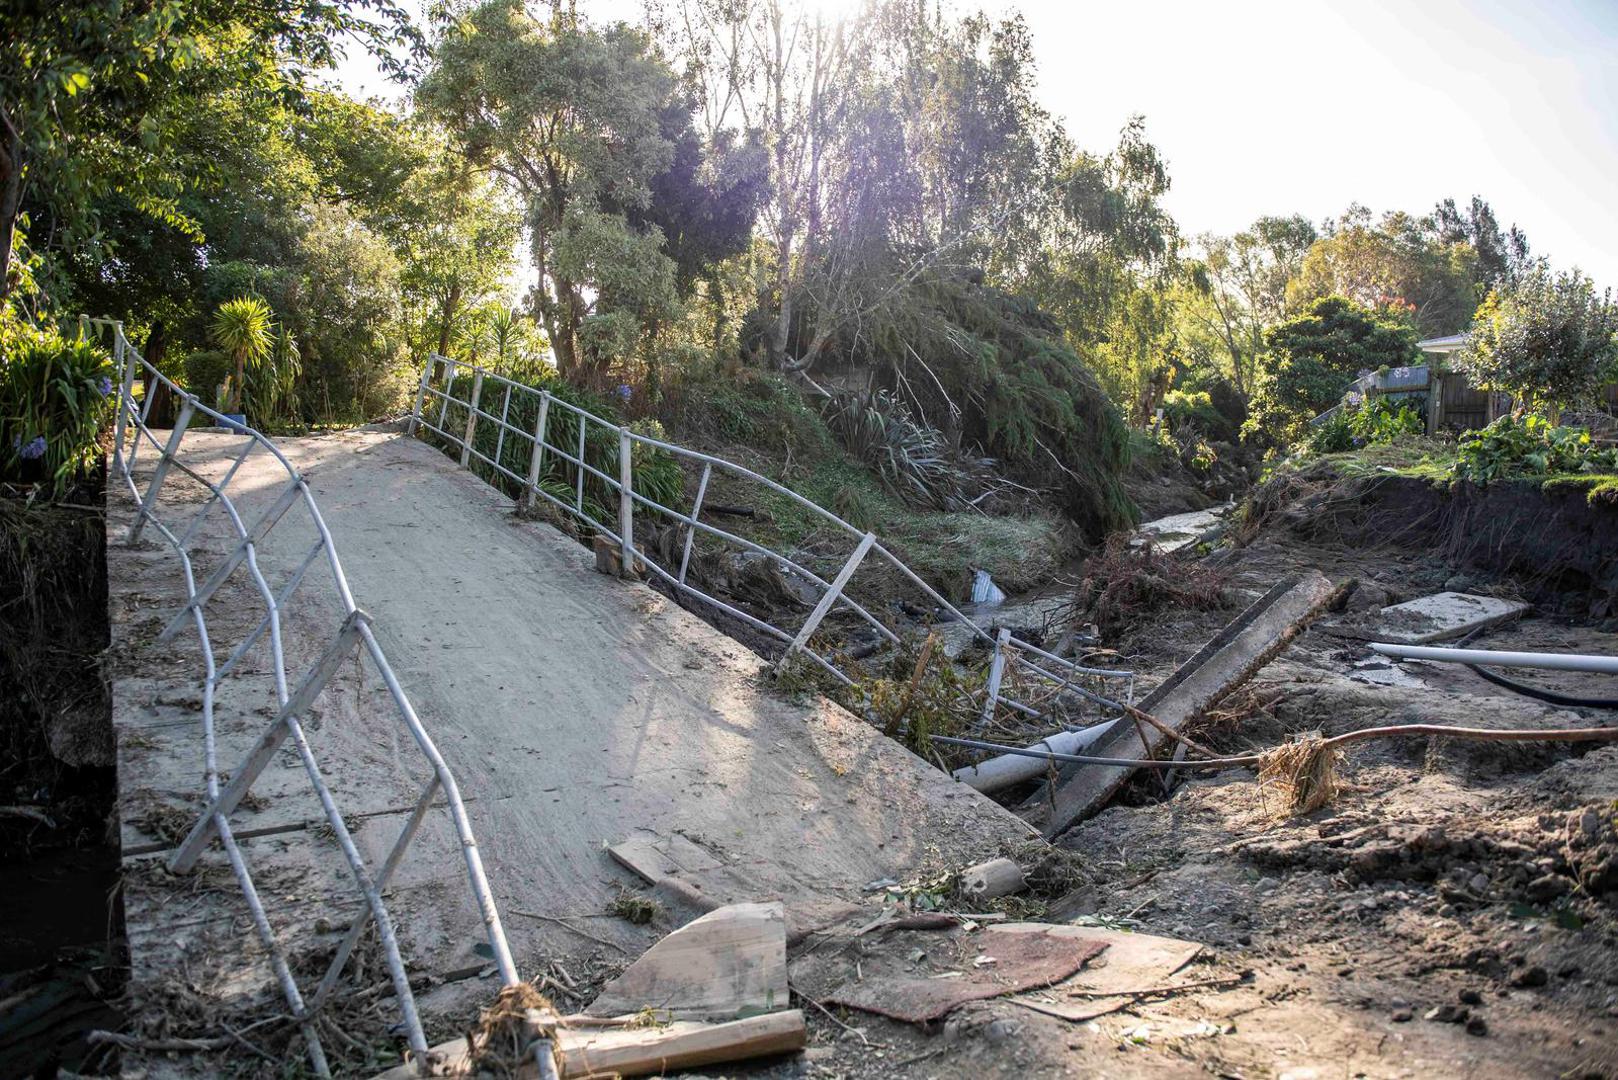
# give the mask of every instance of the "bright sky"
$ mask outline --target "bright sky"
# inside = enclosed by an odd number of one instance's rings
[[[1033,32],[1044,101],[1085,149],[1104,150],[1131,114],[1145,114],[1149,136],[1168,160],[1173,187],[1166,203],[1186,232],[1235,232],[1263,214],[1301,213],[1318,223],[1358,201],[1374,209],[1425,212],[1445,196],[1464,206],[1474,193],[1490,200],[1503,228],[1515,222],[1527,231],[1534,251],[1561,268],[1578,265],[1603,285],[1618,287],[1618,0],[1276,0],[1025,0],[1015,3],[984,1],[990,11],[1022,10]],[[350,92],[366,95],[381,89],[368,61],[354,56],[338,73]],[[602,20],[636,17],[636,0],[580,0],[579,8]],[[819,0],[828,11],[848,11],[854,0]]]

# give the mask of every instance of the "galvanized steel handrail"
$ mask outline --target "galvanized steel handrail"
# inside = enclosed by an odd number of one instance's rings
[[[189,623],[198,635],[204,662],[202,721],[205,790],[209,804],[169,862],[176,873],[191,870],[213,836],[220,840],[280,987],[303,1034],[313,1070],[324,1077],[331,1072],[313,1019],[332,995],[346,963],[370,922],[375,922],[407,1040],[417,1062],[424,1066],[429,1048],[383,893],[436,797],[443,796],[464,860],[468,883],[482,919],[495,966],[506,986],[519,980],[456,781],[416,713],[372,630],[370,617],[357,607],[328,527],[304,478],[271,439],[204,405],[147,362],[128,342],[120,321],[81,318],[80,329],[110,338],[118,379],[112,470],[138,504],[127,542],[134,545],[147,527],[156,531],[179,557],[188,600],[159,636],[168,641]],[[312,998],[305,999],[261,903],[246,861],[228,818],[285,741],[290,739],[364,901]],[[300,718],[343,663],[358,650],[370,657],[407,730],[432,773],[379,872],[368,867],[323,776]],[[244,761],[221,783],[214,716],[215,693],[239,660],[268,634],[277,712]],[[322,654],[291,691],[283,638],[283,610],[322,555],[344,618]],[[232,648],[222,664],[216,660],[205,609],[212,595],[243,566],[265,611],[256,628]],[[258,546],[286,514],[300,507],[317,537],[281,590],[272,589],[259,565]],[[186,434],[200,415],[247,439],[220,479],[212,480],[180,458]],[[228,490],[251,454],[266,451],[286,474],[286,481],[272,505],[249,525]],[[215,506],[223,510],[235,540],[226,560],[199,587],[191,548]],[[159,502],[165,479],[176,470],[204,486],[210,495],[183,526],[164,523]],[[158,385],[168,389],[180,408],[172,428],[162,440],[147,424]],[[159,456],[143,491],[134,474],[143,443],[152,445]],[[137,369],[143,372],[146,393],[138,408],[133,385]],[[535,1048],[543,1076],[552,1062],[547,1045]]]
[[[431,353],[423,366],[407,430],[413,435],[425,428],[458,450],[463,468],[475,458],[518,486],[528,507],[540,498],[583,522],[618,547],[622,572],[646,569],[682,594],[689,595],[786,645],[777,667],[800,653],[844,685],[853,685],[850,678],[810,643],[822,620],[835,609],[847,609],[889,643],[898,643],[899,635],[846,592],[863,560],[874,558],[893,568],[930,602],[969,629],[973,636],[999,651],[997,638],[937,591],[875,537],[790,488],[740,464],[663,440],[612,422],[551,393],[477,366]],[[855,550],[831,582],[791,557],[700,519],[709,480],[719,470],[786,498],[856,541]],[[698,533],[764,556],[822,591],[819,604],[795,631],[777,627],[689,583],[688,574],[694,541]],[[663,505],[634,488],[632,450],[636,443],[702,466],[699,483],[689,512]],[[1038,655],[1040,662],[1021,656],[1021,668],[1054,684],[1057,694],[1068,693],[1103,707],[1117,708],[1116,701],[1078,685],[1079,678],[1128,680],[1128,696],[1133,695],[1133,672],[1082,667],[1022,641],[1011,640],[1020,653]],[[634,541],[634,507],[638,504],[684,526],[678,568],[662,566],[654,553],[637,548]],[[592,424],[619,443],[619,476],[615,477],[586,461],[586,429]],[[619,511],[616,523],[602,522],[586,510],[583,485],[587,474],[618,495]],[[563,500],[538,482],[547,456],[568,463],[576,473],[572,500]],[[564,448],[548,441],[549,421],[558,409],[577,419],[576,447]],[[509,422],[514,393],[532,395],[538,403],[535,427],[527,431]],[[528,472],[524,477],[499,461],[508,435],[530,445]],[[493,460],[474,445],[478,424],[487,421],[499,429]],[[505,389],[499,416],[483,406],[483,390],[491,382]],[[1000,702],[1038,719],[1039,710],[997,692],[986,699],[988,708]],[[449,422],[451,407],[466,410],[464,429],[457,433]],[[465,399],[454,396],[456,384],[463,373],[471,375],[471,390]],[[429,418],[431,401],[437,401],[436,419]]]

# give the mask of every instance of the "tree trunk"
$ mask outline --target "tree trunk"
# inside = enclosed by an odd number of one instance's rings
[[[10,269],[17,220],[21,205],[23,181],[23,145],[19,137],[7,118],[4,122],[7,135],[0,165],[3,175],[0,179],[0,299],[7,297],[12,289]]]
[[[447,357],[449,352],[449,342],[454,314],[458,306],[461,290],[461,285],[457,282],[450,287],[441,304],[441,319],[439,331],[439,344],[438,351],[439,355]]]

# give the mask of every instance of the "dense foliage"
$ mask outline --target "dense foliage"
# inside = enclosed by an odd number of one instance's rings
[[[1367,446],[1388,444],[1423,434],[1426,427],[1418,410],[1411,403],[1391,401],[1381,396],[1357,402],[1349,402],[1312,426],[1303,442],[1303,447],[1307,452],[1317,454],[1339,453]]]
[[[13,484],[41,482],[58,493],[93,464],[99,453],[98,436],[114,405],[112,367],[106,351],[91,341],[65,336],[54,330],[39,331],[0,316],[0,479]]]
[[[1338,295],[1314,301],[1303,312],[1269,329],[1264,337],[1270,360],[1255,377],[1249,431],[1291,442],[1303,434],[1307,421],[1336,404],[1350,383],[1361,373],[1414,363],[1419,356],[1412,330]]]
[[[1185,237],[1165,208],[1170,170],[1137,117],[1110,147],[1080,147],[1040,98],[1030,28],[1018,14],[949,9],[933,0],[868,0],[848,18],[794,0],[664,0],[637,22],[596,19],[577,5],[484,0],[434,7],[424,28],[391,0],[170,0],[90,3],[20,8],[0,49],[0,210],[6,304],[39,329],[83,311],[122,318],[146,358],[203,398],[278,431],[367,420],[402,409],[427,351],[611,397],[631,416],[668,422],[679,436],[747,442],[790,462],[835,443],[885,494],[921,512],[948,513],[979,498],[990,472],[1065,510],[1092,538],[1130,522],[1134,512],[1120,478],[1147,428],[1193,466],[1289,445],[1363,372],[1415,361],[1414,339],[1475,326],[1465,370],[1542,411],[1589,396],[1612,366],[1611,306],[1580,279],[1554,278],[1483,198],[1379,215],[1356,203],[1333,220],[1267,215],[1231,236]],[[413,93],[397,107],[358,102],[319,80],[347,41],[368,50]],[[1310,442],[1382,441],[1415,422],[1375,405],[1343,412]],[[225,337],[215,323],[252,307],[254,333]]]
[[[1484,484],[1513,476],[1543,476],[1551,474],[1607,474],[1618,472],[1618,448],[1597,448],[1587,429],[1558,426],[1541,417],[1530,416],[1520,419],[1507,416],[1500,418],[1486,427],[1461,439],[1453,471],[1455,478]]]

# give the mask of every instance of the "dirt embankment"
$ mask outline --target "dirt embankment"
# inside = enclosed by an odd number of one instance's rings
[[[1098,1021],[1100,1040],[1115,1046],[1113,1075],[1170,1075],[1187,1068],[1222,1076],[1396,1075],[1618,1078],[1618,746],[1404,739],[1359,743],[1340,761],[1340,794],[1327,808],[1298,818],[1244,769],[1194,777],[1169,793],[1155,776],[1137,780],[1113,806],[1060,840],[1083,859],[1091,879],[1050,914],[1131,922],[1146,931],[1205,941],[1222,964],[1253,970],[1253,984],[1223,993],[1189,994]],[[1448,489],[1400,477],[1349,478],[1322,472],[1284,478],[1262,490],[1241,540],[1205,556],[1182,553],[1187,572],[1215,572],[1238,597],[1308,569],[1359,582],[1348,604],[1366,610],[1446,589],[1527,597],[1538,605],[1529,619],[1486,632],[1477,648],[1618,654],[1611,604],[1618,587],[1618,511],[1569,493],[1520,485]],[[1331,736],[1375,726],[1417,722],[1491,729],[1614,724],[1612,711],[1555,708],[1508,692],[1454,665],[1378,663],[1362,642],[1334,637],[1317,625],[1241,694],[1195,728],[1196,737],[1224,754],[1265,750],[1291,735],[1315,731]],[[1160,677],[1216,630],[1230,612],[1175,605],[1120,619],[1102,643],[1137,670]],[[1610,676],[1513,671],[1520,680],[1578,697],[1618,697]]]
[[[0,1001],[0,1050],[7,1075],[53,1075],[56,1065],[82,1070],[91,1053],[105,1066],[117,1064],[82,1041],[89,1028],[119,1025],[115,1000],[124,982],[121,905],[117,899],[118,845],[110,819],[116,794],[110,706],[99,664],[108,639],[101,477],[97,475],[52,504],[9,491],[0,496],[0,810]]]
[[[1261,525],[1285,528],[1303,540],[1322,541],[1363,549],[1398,547],[1422,551],[1460,570],[1510,578],[1528,600],[1563,612],[1602,619],[1618,616],[1618,504],[1605,500],[1590,501],[1582,490],[1523,482],[1500,482],[1484,487],[1466,483],[1443,487],[1422,479],[1403,476],[1339,477],[1328,465],[1278,478],[1254,494],[1254,510]]]

